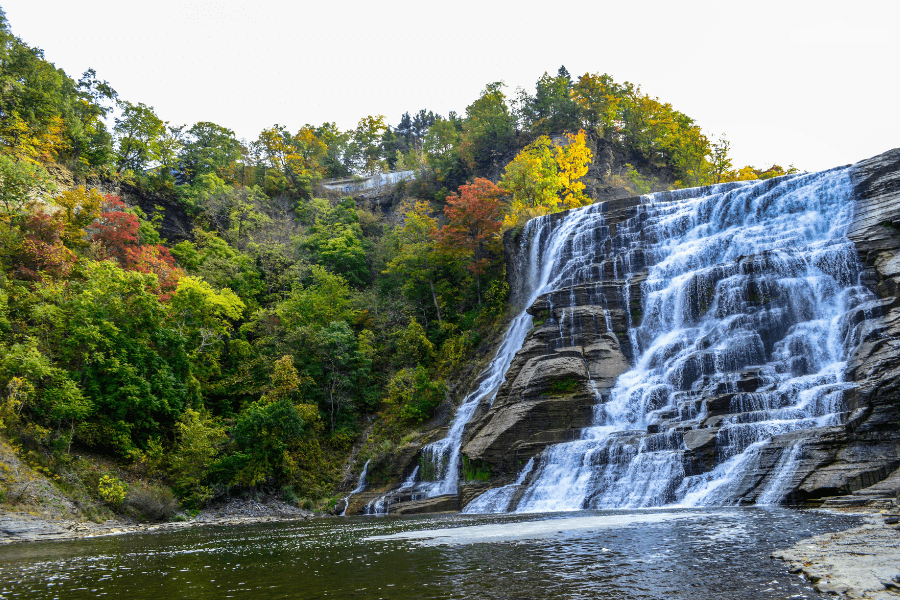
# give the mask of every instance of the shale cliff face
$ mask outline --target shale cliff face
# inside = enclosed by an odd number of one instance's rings
[[[849,312],[841,316],[839,330],[849,348],[844,375],[812,383],[815,349],[804,347],[793,331],[813,316],[796,317],[810,307],[798,307],[789,284],[776,278],[797,267],[778,250],[731,257],[693,274],[685,272],[677,305],[648,305],[644,282],[649,275],[643,259],[651,244],[665,244],[662,234],[665,208],[656,208],[652,220],[640,198],[611,200],[602,206],[604,221],[591,242],[599,248],[580,280],[540,296],[526,308],[535,321],[496,395],[483,398],[464,431],[462,454],[470,463],[490,466],[491,481],[462,486],[462,505],[500,484],[518,490],[491,510],[515,510],[525,489],[540,475],[545,486],[576,485],[548,475],[548,462],[565,464],[555,446],[575,447],[589,427],[605,422],[598,416],[619,376],[631,369],[649,334],[640,325],[645,310],[678,310],[685,321],[702,321],[710,310],[722,312],[723,328],[752,327],[759,341],[732,336],[697,344],[667,379],[669,404],[645,390],[639,402],[649,418],[629,420],[645,428],[614,433],[615,440],[580,452],[592,489],[580,507],[619,505],[656,505],[691,499],[705,486],[707,497],[718,466],[749,448],[754,456],[743,462],[741,474],[727,481],[728,498],[742,502],[826,501],[829,505],[873,503],[900,493],[900,405],[900,149],[856,164],[848,170],[855,209],[847,234],[859,254],[860,264],[848,270],[870,293],[847,288]],[[513,304],[527,301],[529,260],[525,243],[509,237],[506,241]],[[811,403],[821,407],[796,409],[797,396],[806,393],[801,385],[793,396],[783,383],[792,375],[817,389]],[[778,421],[780,410],[785,418],[809,421],[795,427],[769,426],[749,435],[739,425]],[[646,369],[669,359],[697,341],[681,341],[659,350]],[[657,449],[666,450],[665,465],[634,465]],[[639,467],[644,475],[671,481],[657,490],[632,472]],[[748,197],[752,199],[774,192],[779,182],[764,182]],[[656,206],[684,198],[677,193],[653,197]],[[531,490],[531,509],[549,506],[538,502],[540,491]],[[547,228],[557,227],[567,215],[552,215]],[[733,298],[740,309],[723,309],[725,297]],[[623,489],[641,487],[642,501]],[[620,492],[598,480],[619,480]],[[826,272],[848,268],[816,265]],[[816,294],[833,294],[835,290],[817,289]],[[766,444],[753,437],[766,434]]]

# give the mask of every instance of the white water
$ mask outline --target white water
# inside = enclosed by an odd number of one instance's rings
[[[523,483],[534,467],[534,458],[531,457],[519,474],[515,483],[498,488],[489,490],[475,499],[466,506],[463,512],[473,514],[484,513],[507,512],[511,502],[515,493]]]
[[[417,477],[419,469],[419,466],[416,466],[413,471],[410,475],[398,489],[398,491],[405,490],[413,487],[416,482]]]
[[[367,460],[359,477],[357,485],[344,500],[344,509],[341,516],[346,516],[346,512],[349,505],[349,500],[352,495],[364,491],[366,484],[366,480],[367,472],[370,460]]]
[[[642,249],[650,273],[642,288],[643,322],[629,324],[636,366],[620,376],[608,402],[596,406],[594,426],[583,432],[581,440],[548,447],[527,492],[517,506],[519,512],[658,506],[675,503],[686,506],[734,503],[753,489],[744,482],[757,468],[775,435],[842,423],[843,392],[853,385],[841,378],[855,335],[842,317],[871,295],[857,284],[858,258],[845,234],[854,210],[847,168],[826,172],[746,185],[691,190],[647,196],[637,217],[624,224],[626,244],[620,249],[621,269],[626,277],[633,273],[629,258]],[[754,393],[735,393],[715,436],[718,465],[703,473],[689,473],[681,431],[700,426],[709,406],[697,400],[735,391],[742,372],[753,372],[763,383]],[[761,488],[757,501],[777,504],[789,491],[790,475],[802,456],[802,442],[795,442],[782,455]],[[560,233],[585,219],[584,212],[573,211],[557,229]],[[571,262],[571,257],[551,253],[544,263]],[[647,425],[655,425],[659,434],[647,434]]]

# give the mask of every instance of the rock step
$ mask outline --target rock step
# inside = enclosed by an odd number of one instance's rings
[[[824,498],[820,506],[822,508],[838,509],[859,508],[865,508],[882,510],[892,508],[896,506],[896,501],[892,499],[848,495]]]
[[[391,504],[387,512],[392,515],[423,514],[445,512],[456,512],[460,511],[460,496],[455,494],[422,499],[399,502]]]

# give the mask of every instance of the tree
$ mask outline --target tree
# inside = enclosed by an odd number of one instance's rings
[[[126,249],[139,245],[139,219],[131,212],[127,211],[124,203],[116,196],[107,196],[103,204],[99,220],[92,225],[91,232],[94,240],[99,241],[108,257],[114,258],[123,266],[126,261]]]
[[[608,74],[594,74],[586,73],[580,77],[577,83],[573,87],[573,96],[585,125],[596,131],[601,137],[612,139],[620,123],[620,107],[622,96],[622,90]]]
[[[444,209],[448,222],[440,231],[440,243],[452,253],[457,255],[465,263],[467,268],[474,276],[476,281],[478,304],[481,305],[481,278],[489,263],[485,255],[485,247],[488,242],[495,239],[502,226],[502,213],[499,199],[504,191],[485,178],[476,178],[474,183],[460,187],[458,197],[455,193],[447,197],[447,203]]]
[[[388,386],[388,402],[400,407],[400,415],[402,419],[414,424],[418,424],[431,417],[436,409],[446,397],[446,386],[443,381],[434,379],[425,367],[420,364],[415,367],[402,369],[392,378]]]
[[[546,71],[536,84],[536,91],[534,96],[529,95],[521,89],[519,102],[522,119],[526,128],[535,133],[549,134],[570,131],[578,129],[580,125],[578,116],[579,108],[572,94],[573,83],[568,72],[563,65],[559,70],[557,76],[552,78]]]
[[[316,210],[314,223],[310,235],[304,240],[304,246],[312,253],[315,260],[333,272],[343,276],[352,286],[359,287],[369,281],[370,275],[362,240],[363,236],[354,199],[349,197],[343,199],[335,207],[323,206],[314,202],[310,206],[321,206]]]
[[[560,188],[559,192],[563,208],[568,209],[575,208],[590,203],[591,199],[584,195],[585,184],[580,181],[587,174],[592,158],[592,154],[586,144],[584,131],[580,131],[576,134],[566,134],[566,143],[555,147],[555,156],[557,164]]]
[[[429,129],[424,139],[423,147],[428,165],[435,170],[438,181],[445,181],[451,178],[455,171],[462,171],[458,150],[461,136],[460,123],[438,118]]]
[[[155,294],[157,276],[122,269],[110,261],[85,263],[80,279],[69,279],[64,286],[48,282],[38,286],[34,328],[41,352],[54,357],[54,364],[73,374],[80,392],[90,401],[91,409],[81,417],[74,433],[86,444],[109,449],[124,455],[173,422],[187,406],[199,401],[188,355],[184,347],[184,340],[170,324],[166,308]]]
[[[378,165],[381,154],[380,141],[387,126],[383,115],[369,116],[361,119],[352,134],[345,159],[350,167],[357,173],[372,175],[378,170]]]
[[[205,411],[187,408],[175,424],[176,445],[168,455],[168,473],[172,481],[172,486],[176,494],[190,506],[199,507],[205,504],[214,494],[208,485],[202,485],[208,471],[226,438],[225,428],[220,422]]]
[[[502,88],[506,86],[501,82],[494,82],[486,86],[479,98],[466,108],[466,118],[463,123],[462,137],[459,149],[460,155],[473,170],[482,172],[489,168],[498,157],[504,153],[509,146],[514,136],[514,117],[511,115]]]
[[[317,328],[327,327],[331,322],[349,320],[353,313],[350,307],[350,291],[346,281],[342,277],[330,273],[318,264],[312,267],[312,284],[305,286],[297,286],[288,298],[278,305],[275,311],[285,329],[292,330],[302,327]]]
[[[557,146],[546,136],[541,136],[517,155],[507,166],[498,186],[511,196],[509,210],[504,222],[508,227],[536,216],[563,209],[578,207],[590,201],[583,193],[585,185],[579,181],[587,172],[592,156],[586,145],[584,132],[580,131],[577,135],[567,134],[566,144]]]
[[[283,177],[300,196],[307,198],[311,195],[312,183],[321,178],[321,168],[318,163],[319,159],[324,156],[327,149],[324,143],[310,126],[301,129],[296,136],[292,136],[285,127],[277,124],[273,127],[262,131],[257,142],[265,155],[268,166],[278,170],[278,174]]]
[[[63,239],[65,234],[64,225],[59,219],[42,212],[35,212],[26,217],[20,227],[23,238],[16,249],[9,254],[17,276],[26,279],[40,281],[45,274],[56,279],[66,278],[71,272],[76,262],[76,256],[70,249],[63,245]]]
[[[348,176],[350,172],[345,156],[348,149],[348,144],[350,137],[350,132],[341,132],[334,122],[327,122],[315,129],[316,136],[325,146],[325,151],[320,163],[325,178],[335,178]]]
[[[116,118],[114,129],[118,142],[116,170],[117,174],[129,169],[138,173],[142,173],[155,161],[159,158],[157,143],[164,133],[166,124],[156,116],[153,108],[142,103],[134,104],[123,100],[120,104],[122,115]]]
[[[221,178],[226,177],[226,170],[232,167],[242,156],[242,150],[240,142],[236,139],[232,130],[214,123],[201,121],[193,125],[186,133],[186,137],[180,157],[180,181],[190,183],[200,174],[214,174]]]
[[[429,215],[430,209],[426,202],[417,201],[402,208],[404,222],[395,231],[398,248],[395,256],[389,263],[385,272],[398,274],[407,278],[404,286],[408,290],[419,282],[427,282],[434,305],[438,322],[442,321],[441,309],[435,287],[439,263],[438,255],[435,248],[438,228],[437,220]]]
[[[53,203],[62,208],[61,215],[64,231],[62,237],[68,247],[83,247],[87,245],[87,234],[86,230],[100,215],[100,207],[105,201],[104,196],[95,189],[86,190],[83,185],[75,189],[64,192],[53,199]]]
[[[18,161],[8,155],[0,154],[0,208],[3,212],[2,219],[8,222],[22,216],[27,205],[35,194],[56,189],[51,177],[43,167],[23,160]]]
[[[334,321],[320,333],[319,355],[321,359],[321,365],[325,373],[325,385],[330,416],[330,428],[334,432],[339,415],[352,405],[352,398],[356,396],[360,397],[364,395],[362,389],[368,378],[369,359],[359,351],[357,339],[345,321]]]
[[[506,222],[510,226],[548,212],[552,212],[558,202],[559,180],[558,167],[552,149],[552,143],[548,137],[541,136],[524,149],[507,165],[500,182],[499,187],[511,196]]]

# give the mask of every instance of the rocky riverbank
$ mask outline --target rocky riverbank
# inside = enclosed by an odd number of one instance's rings
[[[233,499],[225,503],[208,507],[194,516],[181,515],[182,520],[159,523],[144,523],[115,519],[99,523],[61,519],[47,519],[23,513],[0,513],[0,545],[41,540],[67,540],[128,533],[139,533],[172,530],[205,525],[239,525],[304,520],[323,515],[275,500],[260,502],[252,500]]]
[[[772,557],[789,563],[790,572],[801,574],[811,582],[816,590],[824,594],[846,598],[880,600],[897,599],[900,588],[900,512],[894,509],[877,514],[871,514],[864,525],[844,531],[822,535],[800,541],[791,548],[773,553]]]

